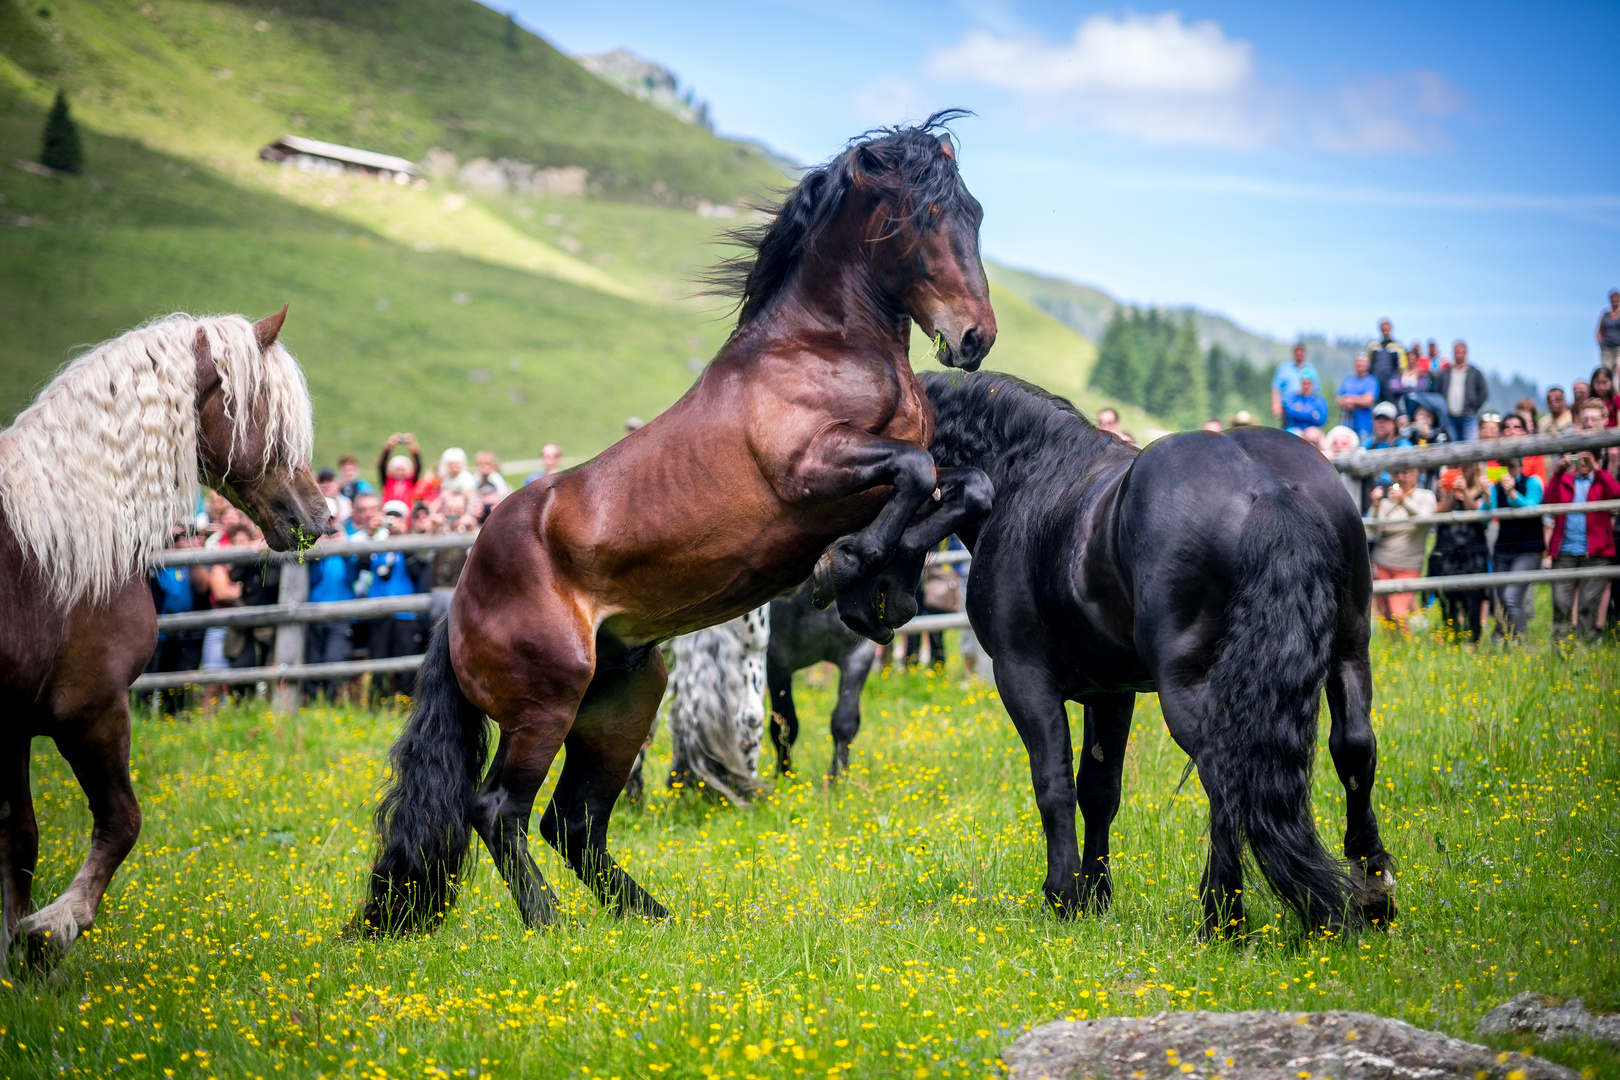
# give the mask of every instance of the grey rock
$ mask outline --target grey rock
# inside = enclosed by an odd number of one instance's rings
[[[1356,1080],[1578,1080],[1577,1072],[1537,1057],[1515,1052],[1503,1053],[1373,1014],[1345,1011],[1314,1013],[1252,1011],[1235,1013],[1181,1012],[1141,1018],[1120,1017],[1050,1023],[1027,1032],[1001,1054],[1016,1080]]]
[[[1503,1035],[1525,1035],[1543,1043],[1575,1038],[1593,1039],[1620,1046],[1620,1015],[1597,1015],[1588,1011],[1580,998],[1565,1000],[1532,992],[1524,992],[1488,1012],[1476,1025],[1475,1033],[1482,1036]]]

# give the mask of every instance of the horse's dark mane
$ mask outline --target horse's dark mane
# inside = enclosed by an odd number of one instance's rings
[[[1134,453],[1094,426],[1070,400],[1014,376],[998,372],[960,373],[926,373],[921,380],[936,410],[939,425],[932,451],[940,464],[948,467],[979,466],[994,475],[1007,470],[1020,471],[1024,460],[1039,457],[1043,476],[1076,476],[1098,456],[1107,452]]]
[[[772,215],[761,224],[728,231],[723,239],[743,249],[743,253],[721,262],[700,277],[708,294],[734,297],[738,304],[738,330],[780,295],[818,236],[831,224],[857,176],[891,206],[890,228],[903,223],[926,227],[930,205],[963,208],[968,198],[954,158],[940,153],[940,135],[950,135],[949,122],[973,114],[962,108],[935,112],[919,125],[872,129],[851,140],[848,148],[830,161],[809,169],[779,205],[753,208]]]

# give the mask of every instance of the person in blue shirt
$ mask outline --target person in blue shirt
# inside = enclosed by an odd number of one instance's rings
[[[1273,416],[1281,420],[1284,416],[1283,404],[1285,399],[1298,393],[1301,380],[1307,377],[1319,385],[1320,381],[1314,368],[1306,362],[1306,347],[1302,344],[1295,344],[1292,358],[1279,364],[1274,374],[1271,387]]]
[[[372,624],[369,653],[371,660],[422,654],[418,615],[414,612],[400,612]],[[374,554],[370,558],[371,582],[369,596],[373,599],[414,595],[418,586],[409,571],[406,554],[398,551]],[[409,509],[402,501],[390,500],[383,505],[382,511],[384,523],[391,537],[404,537],[409,529]],[[413,681],[409,673],[374,676],[373,685],[383,697],[410,693]]]
[[[1379,396],[1378,380],[1370,374],[1368,357],[1363,353],[1356,356],[1354,362],[1354,375],[1343,379],[1339,387],[1336,402],[1342,411],[1342,423],[1356,431],[1359,437],[1364,441],[1372,435],[1372,410]]]
[[[355,583],[359,574],[359,557],[354,555],[328,554],[323,557],[312,559],[309,568],[309,600],[312,604],[355,600]],[[351,652],[352,628],[348,620],[308,624],[306,628],[305,663],[331,663],[348,661]],[[309,695],[325,695],[329,700],[335,696],[338,684],[336,680],[323,680],[306,683],[305,690]],[[335,533],[318,541],[318,547],[336,551],[349,542],[348,535]],[[336,499],[328,499],[329,504],[335,503]]]
[[[1291,434],[1303,435],[1306,429],[1312,427],[1321,428],[1325,423],[1328,412],[1328,402],[1316,392],[1315,378],[1308,376],[1301,378],[1299,392],[1284,398],[1284,428]]]
[[[1380,402],[1372,408],[1373,420],[1373,432],[1364,442],[1364,449],[1383,449],[1412,446],[1408,440],[1400,437],[1397,430],[1398,409],[1391,402]],[[1370,494],[1373,488],[1380,485],[1378,477],[1369,476],[1362,478],[1361,509],[1364,515],[1370,505]],[[1387,487],[1388,481],[1384,481],[1383,486]]]
[[[1544,552],[1543,525],[1540,517],[1500,519],[1493,551],[1492,572],[1530,571],[1539,568]],[[1543,483],[1539,477],[1524,472],[1522,460],[1507,460],[1502,478],[1489,486],[1485,509],[1527,508],[1541,505],[1544,495]],[[1522,638],[1533,615],[1534,597],[1529,585],[1508,585],[1500,588],[1496,627],[1493,633],[1493,641],[1509,637]],[[1523,429],[1515,431],[1516,435],[1524,435]]]
[[[160,616],[208,609],[208,568],[204,566],[157,567],[149,579],[155,609]],[[145,670],[152,673],[196,670],[201,665],[204,630],[190,631],[160,631],[158,645]],[[178,688],[158,692],[162,712],[172,715],[178,713],[184,704],[186,690]],[[198,547],[201,539],[176,527],[175,546],[183,549]]]

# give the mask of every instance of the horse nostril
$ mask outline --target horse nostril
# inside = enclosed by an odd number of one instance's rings
[[[961,342],[961,351],[966,358],[974,358],[980,355],[981,345],[981,337],[977,327],[970,327],[964,332]]]

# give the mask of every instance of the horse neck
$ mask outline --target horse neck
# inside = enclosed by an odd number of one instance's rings
[[[998,491],[1011,491],[1060,484],[1067,486],[1102,463],[1126,467],[1135,455],[1110,436],[1082,420],[1054,408],[1036,424],[1009,424],[1005,412],[1028,405],[1008,399],[967,420],[953,409],[939,408],[939,428],[930,449],[939,467],[974,467],[985,471]]]
[[[909,355],[910,316],[899,299],[888,294],[878,283],[871,269],[869,245],[864,239],[867,224],[852,196],[836,222],[813,240],[775,308],[800,326],[806,319],[842,336],[848,344],[872,346],[892,357],[905,358]]]

